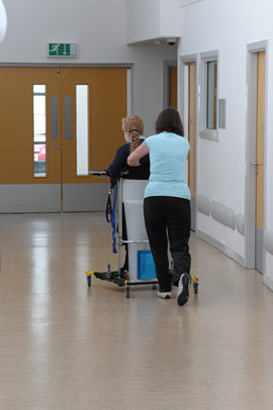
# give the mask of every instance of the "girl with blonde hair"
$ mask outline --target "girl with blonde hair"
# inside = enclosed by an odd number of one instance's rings
[[[144,126],[142,118],[138,115],[134,114],[121,119],[122,129],[126,143],[119,147],[112,162],[106,170],[111,179],[111,186],[116,185],[117,179],[121,176],[126,179],[149,180],[150,168],[149,156],[148,154],[142,157],[138,167],[132,167],[127,164],[127,158],[132,153],[143,143],[145,139],[143,135],[144,133]],[[128,253],[127,244],[125,244],[125,261],[123,266],[121,269],[121,276],[126,277],[128,270]],[[122,235],[123,239],[127,239],[127,234],[125,212],[124,214],[124,208],[122,209],[123,225],[122,223],[123,229]]]
[[[128,156],[139,146],[142,144],[145,139],[143,135],[144,133],[144,126],[142,118],[138,115],[134,114],[121,119],[122,129],[126,143],[119,147],[112,162],[107,169],[107,172],[111,179],[113,186],[116,182],[116,179],[122,176],[127,179],[149,179],[150,172],[149,167],[150,166],[149,159],[149,155],[145,155],[140,162],[140,166],[136,167],[132,167],[128,166],[127,161]]]

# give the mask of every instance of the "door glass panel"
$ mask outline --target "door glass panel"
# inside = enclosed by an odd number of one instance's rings
[[[33,135],[34,149],[34,177],[46,177],[46,85],[33,85],[33,129],[34,137]]]
[[[88,116],[88,85],[76,85],[76,130],[77,152],[77,175],[88,175],[88,170],[89,164],[88,157],[89,159],[88,150],[89,129]]]
[[[207,63],[207,123],[206,125],[208,129],[216,129],[216,118],[217,112],[216,114],[217,98],[217,61],[212,61]]]

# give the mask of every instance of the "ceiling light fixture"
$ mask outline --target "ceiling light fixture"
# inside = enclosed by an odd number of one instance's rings
[[[0,0],[0,44],[2,43],[6,34],[7,24],[7,17],[5,7],[2,1],[3,0]]]

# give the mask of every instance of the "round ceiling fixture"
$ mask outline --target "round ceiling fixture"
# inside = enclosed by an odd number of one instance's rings
[[[7,25],[7,17],[5,7],[2,1],[3,0],[0,0],[0,45],[3,41],[6,33]]]

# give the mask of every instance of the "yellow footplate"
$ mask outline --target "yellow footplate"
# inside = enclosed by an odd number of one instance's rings
[[[192,275],[191,280],[193,284],[193,289],[195,294],[199,293],[198,292],[198,290],[199,278],[195,276],[193,276]]]
[[[86,274],[88,287],[92,286],[91,285],[92,279],[92,275],[94,275],[94,271],[87,271],[85,272]]]

